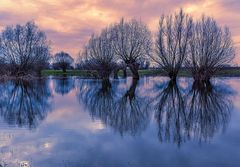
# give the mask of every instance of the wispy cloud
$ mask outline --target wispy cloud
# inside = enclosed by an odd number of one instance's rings
[[[158,26],[158,20],[162,13],[166,14],[171,13],[181,8],[195,17],[199,17],[204,13],[215,18],[220,24],[229,26],[237,47],[239,47],[240,37],[240,12],[240,1],[236,0],[186,0],[174,0],[170,1],[158,0],[78,0],[5,0],[0,2],[0,29],[3,29],[7,25],[12,25],[18,23],[23,23],[30,20],[35,20],[39,27],[47,33],[48,37],[52,42],[52,47],[54,53],[60,50],[64,50],[71,53],[75,58],[78,52],[88,39],[93,32],[98,32],[103,28],[108,25],[119,20],[122,17],[129,19],[134,17],[142,20],[147,23],[151,30],[155,32]],[[235,59],[240,63],[240,56]]]

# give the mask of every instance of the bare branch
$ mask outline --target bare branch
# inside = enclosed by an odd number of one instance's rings
[[[152,56],[151,57],[153,61],[159,64],[160,68],[166,72],[170,78],[175,79],[182,65],[184,60],[186,57],[188,48],[187,47],[191,36],[192,22],[192,18],[187,15],[182,11],[184,10],[180,10],[180,12],[173,15],[166,16],[162,15],[161,19],[160,17],[157,39],[155,43],[155,48],[156,46],[155,52],[156,54]]]
[[[1,35],[0,48],[1,46],[1,54],[0,58],[1,62],[5,64],[5,70],[12,75],[23,75],[35,72],[40,73],[41,69],[45,67],[48,62],[49,56],[49,42],[47,41],[45,33],[41,31],[37,27],[34,22],[28,22],[24,25],[17,25],[14,27],[9,26],[4,29]]]

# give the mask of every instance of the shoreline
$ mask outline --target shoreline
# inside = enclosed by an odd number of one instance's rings
[[[60,70],[42,70],[41,74],[43,75],[39,76],[32,75],[18,76],[12,76],[4,75],[0,76],[0,81],[7,80],[29,80],[42,79],[46,79],[50,77],[55,78],[77,77],[79,77],[89,79],[100,79],[97,77],[97,73],[96,71],[84,70],[68,70],[65,73]],[[227,68],[217,72],[213,77],[240,77],[240,68]],[[139,70],[139,73],[140,77],[149,76],[158,76],[167,77],[166,73],[158,69],[148,69],[146,70]],[[183,69],[179,71],[178,77],[192,77],[192,76],[189,70]],[[120,71],[118,73],[118,77],[121,78],[123,77],[123,73],[124,72]],[[130,70],[127,70],[127,77],[131,77],[131,73]]]
[[[76,76],[90,78],[97,78],[97,73],[96,71],[84,70],[68,70],[65,73],[60,70],[43,70],[42,72],[42,76],[66,76]],[[215,74],[214,77],[240,77],[240,68],[237,68],[233,67],[235,68],[230,68],[222,69]],[[161,70],[159,69],[145,69],[143,70],[138,70],[139,72],[140,77],[143,76],[167,76],[167,74]],[[178,77],[192,77],[191,73],[190,71],[186,69],[183,69],[179,71]],[[123,72],[119,70],[118,74],[119,78],[123,76]],[[127,70],[127,76],[131,76],[131,74],[130,70]]]

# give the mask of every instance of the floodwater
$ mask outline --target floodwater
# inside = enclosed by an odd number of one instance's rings
[[[240,78],[213,78],[211,84],[201,85],[195,84],[191,78],[179,78],[175,84],[164,77],[144,77],[137,82],[129,78],[125,79],[111,80],[111,85],[107,84],[102,85],[102,81],[91,79],[84,79],[71,77],[62,79],[50,78],[45,80],[0,82],[0,89],[1,93],[0,100],[0,167],[30,166],[35,167],[124,167],[156,167],[160,166],[171,167],[203,167],[215,167],[224,166],[237,167],[240,163]]]

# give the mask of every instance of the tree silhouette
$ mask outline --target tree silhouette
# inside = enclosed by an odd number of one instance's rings
[[[223,28],[219,26],[213,18],[203,16],[201,20],[196,22],[193,27],[192,31],[192,35],[189,44],[190,48],[189,49],[189,55],[186,61],[186,66],[190,68],[194,79],[204,82],[208,82],[213,75],[218,71],[222,69],[227,63],[231,62],[235,55],[234,51],[233,42],[231,38],[231,33],[227,27]]]
[[[60,52],[55,54],[55,56],[53,58],[53,66],[54,68],[58,68],[62,69],[63,72],[66,72],[67,69],[70,68],[71,64],[75,61],[74,60],[68,53],[62,51]]]
[[[111,32],[113,35],[113,45],[115,53],[130,69],[133,75],[134,80],[135,79],[139,79],[138,69],[139,69],[140,62],[148,58],[151,53],[152,46],[151,35],[151,34],[146,25],[140,21],[134,20],[128,21],[128,22],[123,19],[119,22],[121,23],[116,24],[110,28]]]
[[[158,32],[155,45],[155,49],[156,53],[151,56],[154,62],[156,62],[165,73],[172,79],[176,79],[178,73],[183,63],[184,62],[188,52],[188,45],[191,37],[192,29],[192,18],[185,14],[181,8],[180,12],[173,15],[166,16],[162,15],[161,20],[160,18]]]
[[[117,65],[115,62],[115,59],[113,47],[113,39],[112,35],[109,30],[107,28],[103,30],[99,36],[92,35],[92,36],[88,42],[88,43],[83,52],[80,56],[85,59],[84,63],[86,68],[92,70],[96,70],[98,73],[99,78],[103,79],[104,80],[109,80],[109,77]]]
[[[24,25],[17,25],[14,27],[9,26],[4,29],[1,34],[0,48],[1,50],[0,59],[5,68],[1,68],[1,70],[4,70],[5,74],[8,74],[16,76],[30,74],[40,74],[41,70],[47,65],[49,58],[49,42],[47,41],[45,33],[41,31],[37,27],[34,22],[28,22]]]

